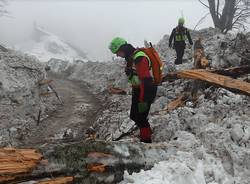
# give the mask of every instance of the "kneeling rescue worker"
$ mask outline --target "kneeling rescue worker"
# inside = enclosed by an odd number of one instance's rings
[[[157,86],[160,82],[162,78],[161,74],[162,68],[162,63],[157,53],[153,47],[149,48],[143,48],[137,49],[130,44],[122,38],[116,37],[110,42],[109,48],[113,54],[123,58],[127,61],[127,67],[125,68],[125,72],[128,77],[128,81],[132,86],[132,103],[130,113],[130,117],[140,129],[140,141],[146,143],[152,143],[151,137],[152,133],[148,120],[148,116],[150,109],[150,107],[154,100],[156,96],[157,90]]]

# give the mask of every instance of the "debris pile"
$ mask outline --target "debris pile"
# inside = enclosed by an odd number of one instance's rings
[[[43,118],[47,112],[51,111],[56,107],[52,104],[55,102],[54,98],[46,97],[41,97],[40,95],[44,90],[47,91],[46,87],[44,88],[39,86],[39,82],[46,79],[46,74],[43,65],[34,58],[17,52],[12,51],[0,52],[0,146],[15,146],[22,142],[29,133],[32,126],[36,126],[37,119],[40,111]]]
[[[98,95],[102,101],[99,112],[96,116],[96,121],[88,131],[90,142],[73,143],[58,145],[46,145],[41,149],[44,156],[48,161],[47,165],[39,167],[32,172],[32,177],[51,174],[57,177],[69,174],[86,183],[114,183],[121,182],[121,184],[136,183],[146,183],[150,180],[156,183],[182,183],[187,180],[190,184],[203,183],[217,184],[222,183],[250,184],[250,165],[249,161],[250,155],[250,128],[249,65],[249,56],[250,34],[236,36],[232,34],[222,35],[217,30],[210,28],[190,33],[196,41],[202,36],[203,49],[195,53],[190,49],[186,49],[186,59],[185,63],[176,67],[173,64],[175,51],[168,49],[168,35],[164,36],[156,47],[165,61],[165,75],[164,82],[159,86],[156,100],[152,106],[149,119],[153,130],[153,144],[146,144],[138,143],[137,130],[134,124],[129,118],[129,114],[131,99],[131,90],[125,75],[122,61],[114,61],[105,63],[91,62],[83,62],[73,63],[53,59],[47,63],[52,71],[63,74],[66,78],[86,82],[94,94]],[[46,77],[42,65],[26,56],[21,60],[17,54],[12,54],[12,59],[8,59],[11,53],[1,53],[1,89],[0,110],[1,120],[4,120],[1,131],[2,141],[8,142],[13,136],[19,135],[16,131],[12,134],[5,134],[9,130],[13,130],[13,121],[20,124],[22,132],[28,132],[29,127],[36,118],[36,114],[41,107],[49,109],[40,99],[39,83],[46,83]],[[200,62],[199,66],[193,64],[193,58]],[[97,141],[98,139],[115,141]],[[193,69],[203,67],[203,69]]]

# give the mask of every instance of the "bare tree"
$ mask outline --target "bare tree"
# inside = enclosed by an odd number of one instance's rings
[[[7,4],[7,0],[0,0],[0,17],[3,16],[8,16],[9,14],[9,13],[6,9]]]
[[[206,4],[203,0],[199,0],[199,2],[209,9],[211,15],[213,20],[214,24],[215,27],[220,29],[222,33],[226,33],[230,30],[234,29],[235,28],[237,29],[241,27],[244,28],[250,16],[250,4],[249,0],[206,0],[207,2]]]

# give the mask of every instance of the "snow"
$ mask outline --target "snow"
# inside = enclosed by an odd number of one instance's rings
[[[250,153],[249,149],[250,145],[250,130],[249,97],[233,93],[225,89],[217,88],[208,88],[202,92],[196,103],[188,101],[185,106],[169,112],[164,112],[159,115],[154,115],[153,113],[163,109],[166,105],[185,91],[185,88],[192,86],[192,81],[184,80],[175,80],[177,81],[163,83],[159,88],[156,100],[151,109],[150,122],[153,129],[153,142],[159,143],[164,145],[173,144],[178,149],[178,153],[169,153],[169,149],[165,151],[146,150],[143,152],[146,160],[150,160],[156,165],[150,170],[142,170],[138,173],[133,173],[129,176],[128,172],[124,172],[124,180],[119,184],[157,184],[226,184],[249,184],[250,180]],[[121,65],[116,61],[105,63],[95,62],[73,63],[72,62],[52,59],[48,64],[54,72],[65,72],[69,79],[79,80],[88,83],[92,91],[96,94],[100,94],[104,101],[105,110],[97,115],[96,123],[92,124],[100,139],[111,140],[132,129],[134,124],[129,118],[129,111],[131,100],[131,92],[129,87]],[[220,47],[221,42],[231,43],[232,35],[222,35],[213,29],[205,29],[198,32],[193,32],[193,37],[204,36],[205,51],[208,55],[211,66],[216,68],[240,65],[240,59],[235,57],[235,49],[230,47],[224,51]],[[173,66],[174,50],[169,50],[168,46],[168,36],[166,35],[157,46],[163,58],[167,60],[164,71],[167,72],[176,70],[190,69],[193,65],[190,59],[192,56],[192,49],[186,49],[185,63],[176,67]],[[125,89],[129,94],[124,96],[115,95],[111,96],[106,94],[108,85]],[[61,41],[45,32],[42,41],[43,42],[37,50],[41,51],[41,45],[45,45],[44,40],[48,39],[60,45]],[[115,147],[116,153],[122,153],[127,157],[133,157],[126,147]]]
[[[132,173],[131,175],[125,170],[124,176],[124,180],[119,184],[229,184],[233,183],[230,176],[227,174],[223,168],[222,163],[209,155],[205,154],[206,158],[200,159],[195,159],[192,154],[185,152],[178,152],[177,154],[168,160],[156,163],[152,169],[146,171],[142,170],[138,173]],[[210,176],[214,175],[213,178],[209,178],[209,174]]]
[[[162,159],[167,157],[165,152],[155,151],[149,150],[145,152],[145,159],[149,159],[156,163],[154,167],[150,170],[144,171],[130,175],[126,172],[124,175],[124,180],[121,184],[137,183],[144,184],[166,183],[173,184],[194,184],[198,183],[205,184],[249,184],[250,180],[250,164],[249,160],[250,130],[249,97],[233,93],[225,89],[219,88],[208,88],[200,93],[200,96],[195,104],[190,99],[185,106],[169,112],[163,112],[159,115],[154,115],[154,112],[161,110],[171,101],[182,94],[184,90],[192,85],[192,81],[186,80],[177,80],[172,82],[165,82],[159,87],[155,103],[151,106],[150,122],[153,132],[153,142],[164,143],[172,143],[180,150],[187,153],[180,155],[174,155],[170,158],[163,161]],[[131,93],[127,84],[126,76],[123,73],[123,68],[115,62],[103,63],[95,63],[91,62],[84,63],[71,67],[69,78],[81,80],[90,84],[96,93],[100,93],[103,95],[109,84],[129,91],[127,96],[108,96],[105,100],[104,106],[107,107],[102,113],[98,115],[97,119],[93,126],[97,131],[98,135],[101,139],[110,140],[118,137],[125,132],[130,131],[133,127],[133,123],[129,118],[129,111],[131,100]],[[209,61],[212,67],[217,68],[233,66],[237,66],[241,62],[239,58],[235,58],[235,50],[232,43],[234,35],[222,35],[215,29],[210,28],[191,33],[195,39],[203,35],[205,51],[209,58]],[[166,73],[171,71],[189,69],[193,67],[192,58],[192,49],[186,49],[185,60],[183,64],[176,67],[173,65],[175,53],[174,50],[168,48],[168,36],[166,34],[156,47],[160,52],[162,57],[166,61],[164,71]],[[230,45],[226,50],[222,50],[220,46],[223,41]],[[61,64],[50,63],[52,70],[60,68]],[[63,64],[64,66],[59,71],[68,70],[68,64]],[[241,44],[240,40],[237,44]]]
[[[36,57],[42,62],[47,62],[51,59],[59,59],[64,61],[68,61],[72,62],[78,60],[87,61],[87,60],[86,56],[83,56],[73,48],[67,43],[59,38],[59,37],[53,34],[48,32],[42,28],[35,25],[34,28],[33,38],[30,40],[20,44],[15,45],[15,49]]]
[[[203,175],[199,173],[202,168],[203,171],[203,166],[201,162],[200,161],[195,171],[193,171],[189,168],[187,166],[185,163],[181,163],[177,161],[162,161],[154,166],[151,170],[145,171],[142,170],[141,172],[137,174],[133,173],[134,174],[130,175],[126,172],[125,171],[124,178],[125,182],[121,182],[121,184],[127,183],[128,184],[143,184],[141,183],[148,184],[205,184],[204,175]]]
[[[39,87],[38,83],[46,78],[46,73],[44,69],[44,65],[37,60],[33,57],[13,51],[9,51],[7,52],[0,52],[0,136],[0,146],[16,146],[20,144],[24,137],[28,135],[33,126],[36,126],[36,117],[40,109],[42,113],[41,116],[43,117],[45,111],[54,108],[52,98],[47,98],[50,102],[41,99],[40,94],[44,87]]]

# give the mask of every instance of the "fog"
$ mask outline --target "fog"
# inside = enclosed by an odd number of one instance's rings
[[[11,46],[29,39],[31,35],[34,22],[65,40],[78,47],[85,52],[87,52],[89,57],[98,60],[107,60],[112,56],[107,47],[111,39],[116,36],[125,37],[128,41],[136,46],[142,46],[144,39],[157,43],[161,39],[164,34],[170,34],[171,30],[176,26],[178,18],[183,15],[186,20],[186,27],[193,29],[197,22],[209,11],[196,0],[146,0],[123,1],[121,0],[93,0],[89,1],[85,0],[12,0],[7,7],[12,17],[1,17],[0,20],[1,27],[0,32],[0,43]],[[210,16],[198,27],[198,29],[206,27],[213,26]]]

